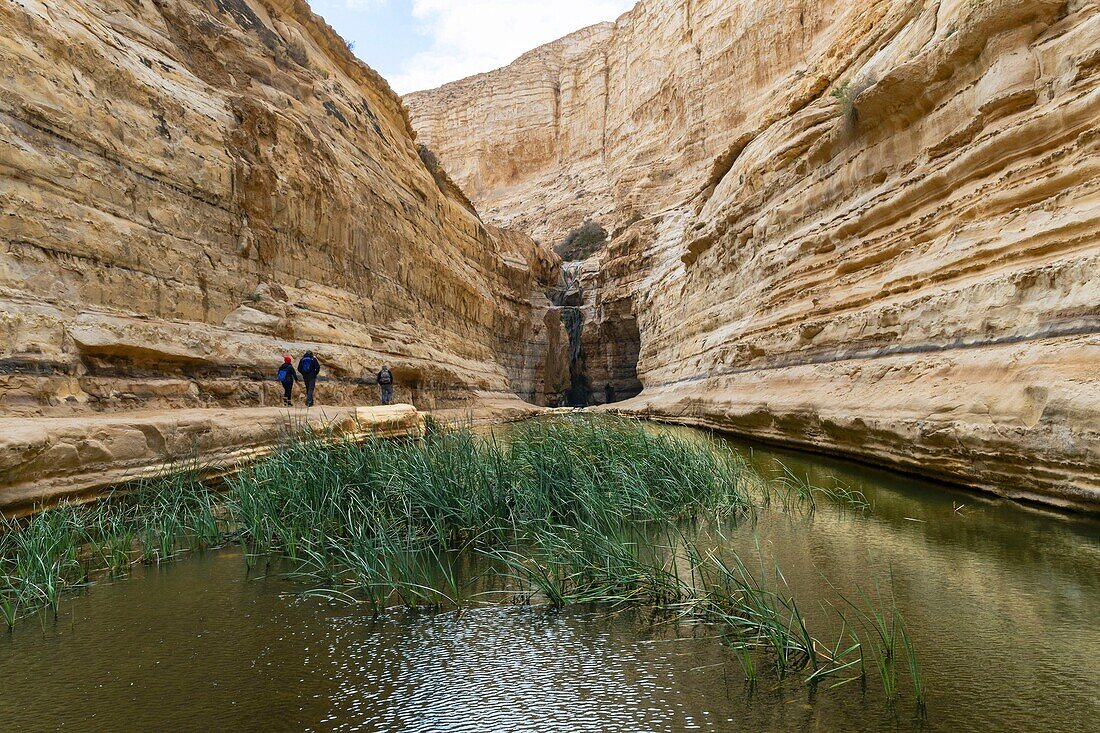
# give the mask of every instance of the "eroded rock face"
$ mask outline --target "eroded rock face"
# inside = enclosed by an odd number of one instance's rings
[[[476,390],[515,392],[533,401],[544,400],[546,385],[559,381],[561,330],[543,293],[557,275],[557,260],[524,235],[485,225],[460,190],[418,151],[402,104],[381,78],[357,60],[302,0],[22,0],[0,4],[0,391],[0,413],[47,415],[132,408],[279,404],[278,387],[271,379],[283,356],[313,350],[325,365],[317,395],[323,403],[369,404],[374,398],[373,376],[384,361],[393,366],[399,399],[434,408]]]
[[[0,417],[0,511],[7,515],[28,513],[59,500],[91,500],[102,494],[102,490],[127,482],[189,468],[214,475],[269,454],[292,436],[308,428],[316,434],[330,434],[353,440],[368,436],[393,437],[423,436],[425,418],[409,404],[367,407],[330,407],[292,412],[281,408],[194,409],[44,418]]]
[[[561,404],[577,407],[617,402],[636,396],[642,388],[637,372],[640,344],[638,324],[629,297],[617,298],[608,297],[606,284],[613,274],[599,268],[600,262],[596,257],[582,262],[570,262],[563,266],[563,283],[565,287],[555,300],[560,303],[559,312],[569,340],[569,381],[564,386]]]
[[[791,4],[745,0],[645,0],[615,23],[597,26],[530,53],[507,68],[407,98],[415,128],[482,212],[553,244],[587,218],[597,219],[614,235],[593,265],[604,277],[599,299],[627,304],[639,327],[641,396],[627,405],[635,410],[873,460],[1003,493],[1093,509],[1100,504],[1100,6],[1090,0],[806,0]]]

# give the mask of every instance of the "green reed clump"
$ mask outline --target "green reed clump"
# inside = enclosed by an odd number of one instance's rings
[[[62,504],[39,512],[26,519],[0,519],[0,616],[11,629],[20,617],[46,607],[56,612],[63,592],[85,586],[91,574],[102,571],[123,575],[135,562],[158,562],[174,556],[185,542],[193,550],[218,543],[224,533],[224,523],[215,518],[215,504],[195,466],[181,466],[163,477],[140,480],[121,488],[109,499],[92,506]]]
[[[371,439],[358,443],[330,442],[320,435],[298,442],[229,479],[227,507],[248,544],[294,556],[302,541],[343,540],[366,525],[376,537],[454,546],[473,539],[490,543],[533,523],[651,521],[690,516],[702,510],[731,513],[748,505],[737,484],[742,466],[731,451],[716,444],[703,446],[649,432],[634,420],[545,421],[520,427],[504,438],[478,436],[469,431],[434,431],[421,441],[401,442]]]
[[[47,606],[56,610],[63,590],[80,585],[87,577],[79,556],[86,534],[80,513],[74,507],[62,507],[37,516],[24,527],[16,528],[13,520],[5,520],[5,526],[0,536],[0,574],[3,578],[3,614],[11,626],[20,607]]]
[[[777,677],[782,678],[794,671],[809,670],[808,683],[814,683],[842,672],[857,663],[861,645],[857,637],[849,648],[840,650],[841,640],[830,650],[810,632],[807,622],[780,569],[775,566],[771,583],[763,566],[755,573],[750,571],[739,556],[723,557],[713,551],[702,556],[692,547],[697,583],[691,611],[704,619],[721,624],[727,631],[727,642],[737,651],[749,681],[756,681],[756,668],[750,652],[761,651],[773,663]],[[852,636],[842,632],[841,639]]]
[[[737,485],[743,465],[720,443],[697,444],[648,431],[636,420],[543,420],[517,427],[505,436],[479,436],[467,430],[431,431],[423,440],[403,442],[372,439],[357,443],[333,441],[322,435],[309,436],[230,478],[226,508],[236,524],[241,542],[259,553],[276,552],[338,582],[342,588],[356,587],[377,606],[387,598],[417,597],[430,578],[450,577],[441,551],[520,544],[543,552],[564,551],[560,535],[567,531],[594,542],[625,523],[667,521],[704,511],[732,513],[747,505]],[[569,586],[597,585],[590,571],[569,572]],[[435,559],[401,567],[403,556]],[[513,556],[503,553],[499,559],[505,567]],[[627,546],[607,540],[605,549]]]
[[[865,631],[864,637],[869,641],[862,645],[869,650],[872,663],[888,700],[896,700],[899,696],[899,662],[903,656],[918,707],[923,709],[925,704],[925,693],[918,656],[904,620],[895,600],[891,597],[888,604],[884,602],[881,590],[876,586],[876,598],[872,599],[863,589],[857,587],[858,603],[841,594],[840,598],[853,613],[856,621]],[[865,660],[861,653],[861,664],[865,664]]]
[[[567,517],[572,513],[613,508],[623,517],[644,520],[692,517],[701,510],[732,514],[749,507],[743,484],[747,469],[742,459],[722,442],[716,440],[694,441],[650,430],[640,421],[613,418],[530,421],[515,429],[510,439],[510,457],[518,472],[520,496],[533,502],[527,510],[540,516]]]

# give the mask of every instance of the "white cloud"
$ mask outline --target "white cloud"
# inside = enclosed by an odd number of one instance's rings
[[[420,24],[417,30],[429,38],[429,48],[411,55],[390,82],[399,93],[432,88],[451,81],[506,65],[527,51],[594,23],[614,19],[634,5],[635,0],[413,0],[413,14]],[[348,0],[348,2],[369,2],[373,0]]]

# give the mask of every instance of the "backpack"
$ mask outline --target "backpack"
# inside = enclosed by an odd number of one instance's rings
[[[285,383],[294,381],[294,371],[292,365],[284,363],[278,370],[278,381]]]
[[[305,356],[300,360],[299,367],[299,371],[306,376],[312,376],[318,373],[320,368],[319,363],[314,356]]]
[[[383,370],[379,372],[377,381],[381,385],[389,385],[393,383],[393,379],[392,372],[384,368]]]

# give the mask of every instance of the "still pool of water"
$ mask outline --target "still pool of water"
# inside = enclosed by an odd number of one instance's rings
[[[778,563],[812,623],[826,632],[834,619],[825,603],[859,588],[896,597],[920,652],[929,698],[925,716],[916,714],[908,689],[896,705],[886,704],[876,682],[810,690],[799,675],[780,683],[766,673],[750,688],[735,655],[705,627],[658,622],[646,613],[574,608],[556,612],[531,607],[480,607],[441,613],[396,610],[381,616],[300,596],[301,586],[276,576],[247,571],[239,550],[212,552],[161,567],[138,568],[129,580],[97,584],[87,594],[65,600],[58,620],[28,621],[0,638],[0,731],[74,730],[85,731],[339,730],[344,731],[806,731],[905,730],[958,731],[1090,731],[1100,729],[1100,522],[1044,511],[841,461],[735,443],[753,465],[766,475],[779,471],[776,460],[817,486],[841,482],[865,493],[873,508],[865,513],[821,500],[814,513],[763,512],[754,527],[738,527],[728,542],[747,559]]]

